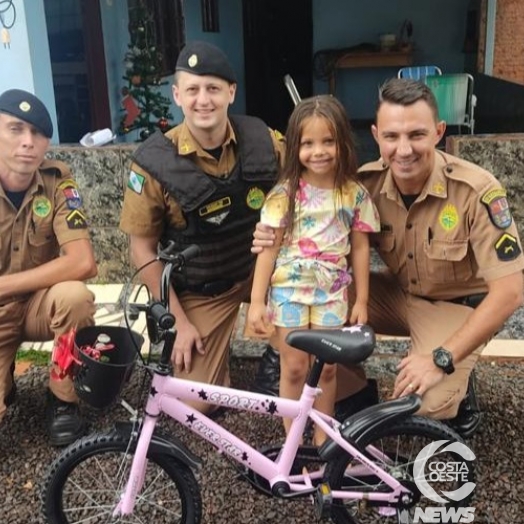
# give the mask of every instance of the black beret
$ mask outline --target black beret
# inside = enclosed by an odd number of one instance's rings
[[[176,65],[176,71],[185,71],[199,76],[206,75],[216,76],[225,80],[230,83],[235,83],[237,82],[235,73],[227,57],[223,51],[212,44],[201,41],[194,41],[187,44],[180,52]]]
[[[6,113],[11,115],[32,125],[36,128],[47,138],[51,138],[53,134],[53,125],[48,111],[44,104],[34,95],[28,92],[18,89],[13,89],[3,92],[0,96],[0,113]]]

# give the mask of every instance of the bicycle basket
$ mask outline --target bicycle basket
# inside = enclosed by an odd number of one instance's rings
[[[75,354],[81,364],[77,365],[74,375],[74,387],[79,398],[96,408],[103,408],[109,406],[119,394],[124,384],[130,378],[137,356],[137,352],[133,340],[140,349],[145,339],[139,334],[123,327],[109,326],[91,326],[80,329],[75,335]],[[80,350],[82,346],[93,346],[100,333],[108,334],[115,348],[103,351],[104,359],[98,360]]]

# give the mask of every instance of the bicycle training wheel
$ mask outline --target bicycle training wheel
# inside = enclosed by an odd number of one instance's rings
[[[130,470],[134,450],[129,450],[129,438],[112,434],[98,434],[81,440],[66,449],[53,463],[44,484],[43,501],[44,513],[48,524],[72,524],[76,523],[93,524],[123,523],[186,524],[200,524],[202,508],[199,486],[196,479],[188,466],[169,455],[150,453],[145,473],[145,480],[141,491],[137,497],[133,514],[128,516],[112,517],[112,513],[121,496]]]
[[[468,508],[473,488],[473,453],[463,444],[459,443],[456,433],[441,423],[418,416],[412,416],[393,425],[381,428],[360,444],[366,445],[366,455],[373,457],[375,463],[413,491],[416,499],[403,509],[381,507],[368,501],[333,499],[331,518],[337,524],[408,524],[414,522],[441,522],[433,519],[449,511],[464,511],[471,517],[468,509],[454,510],[449,508]],[[329,483],[331,490],[378,492],[388,492],[392,489],[369,470],[365,472],[360,464],[352,457],[344,453],[327,465],[325,478]],[[427,511],[432,517],[429,521],[420,517]],[[418,455],[424,448],[424,454],[415,461]]]

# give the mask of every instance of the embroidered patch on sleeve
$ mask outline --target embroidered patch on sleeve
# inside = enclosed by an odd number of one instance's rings
[[[69,188],[78,188],[78,186],[75,180],[71,179],[67,179],[63,181],[58,185],[58,188],[63,190]]]
[[[498,259],[502,261],[511,261],[517,258],[521,254],[521,250],[516,237],[513,236],[505,232],[496,242],[494,247],[497,255]]]
[[[87,229],[87,222],[86,218],[80,210],[76,209],[69,213],[66,217],[66,222],[70,230],[71,229]]]
[[[145,183],[145,177],[131,170],[129,177],[127,186],[132,190],[138,194],[141,194]]]
[[[511,225],[512,221],[512,216],[506,196],[506,192],[503,188],[498,188],[487,191],[481,198],[481,202],[486,206],[491,221],[498,229],[505,229]]]

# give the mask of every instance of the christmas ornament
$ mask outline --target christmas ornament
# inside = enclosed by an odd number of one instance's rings
[[[168,118],[162,117],[158,122],[158,126],[161,131],[163,132],[167,131],[169,127],[169,123],[167,119]]]
[[[131,83],[136,86],[141,84],[141,76],[139,75],[133,75],[131,78]]]
[[[146,140],[151,134],[151,132],[148,128],[144,129],[140,132],[140,137],[142,140]]]
[[[128,128],[133,125],[135,121],[140,114],[140,110],[136,102],[130,94],[128,89],[125,86],[121,91],[123,96],[122,105],[126,113],[126,114],[123,120],[123,125]]]

